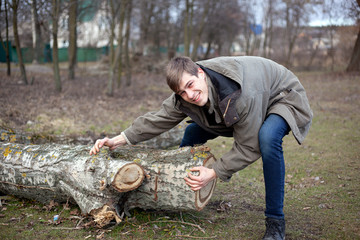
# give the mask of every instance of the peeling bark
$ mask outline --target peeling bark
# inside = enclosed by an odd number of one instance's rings
[[[113,220],[120,221],[124,212],[137,207],[145,209],[172,210],[201,210],[210,199],[215,186],[216,179],[206,187],[194,193],[185,183],[183,179],[191,167],[202,165],[210,167],[215,160],[207,147],[185,148],[170,151],[149,149],[134,146],[121,148],[111,152],[103,148],[96,156],[89,156],[89,150],[91,146],[74,146],[54,144],[34,145],[28,145],[0,142],[0,191],[4,193],[35,200],[40,202],[47,203],[53,200],[60,202],[70,201],[77,204],[84,214],[90,214],[99,227],[103,227]]]

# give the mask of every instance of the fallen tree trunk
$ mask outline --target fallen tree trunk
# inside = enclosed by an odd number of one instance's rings
[[[169,151],[148,149],[141,147],[124,147],[111,152],[103,148],[96,156],[89,156],[90,146],[74,146],[53,144],[35,145],[27,145],[12,143],[0,143],[0,191],[4,193],[47,203],[52,200],[60,202],[71,200],[79,206],[83,213],[92,215],[100,228],[114,219],[119,222],[123,213],[130,209],[137,207],[146,209],[185,210],[201,210],[210,199],[215,186],[215,180],[206,187],[194,193],[185,183],[183,179],[191,167],[202,165],[210,167],[215,160],[206,147],[192,148],[188,147]]]

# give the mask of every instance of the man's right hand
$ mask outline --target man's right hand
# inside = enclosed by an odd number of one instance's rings
[[[108,137],[104,137],[106,138],[96,140],[95,144],[94,145],[90,151],[89,154],[92,155],[92,154],[96,155],[104,145],[110,148],[110,150],[112,150],[119,146],[125,145],[126,144],[126,140],[125,139],[122,135],[119,135],[115,137],[110,139]]]

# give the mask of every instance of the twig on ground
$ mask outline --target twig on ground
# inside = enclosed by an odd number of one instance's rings
[[[51,229],[65,230],[81,230],[85,228],[83,227],[73,227],[75,228],[67,227],[54,227]]]
[[[144,225],[145,225],[153,223],[175,223],[187,225],[192,226],[198,228],[201,232],[205,233],[205,231],[200,227],[201,226],[196,224],[185,222],[179,221],[169,220],[165,220],[163,221],[152,221],[145,223],[144,223],[139,226]]]
[[[217,238],[217,236],[205,237],[199,237],[188,235],[176,235],[175,237],[187,238],[200,239],[210,239]]]

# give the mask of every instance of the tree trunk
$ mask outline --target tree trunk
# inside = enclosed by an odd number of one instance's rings
[[[118,68],[118,72],[117,87],[120,87],[121,83],[122,63],[122,52],[123,36],[122,36],[124,20],[125,16],[125,10],[126,4],[122,2],[121,1],[120,17],[118,41],[118,46],[117,46],[115,54],[113,63],[110,66],[109,70],[109,74],[107,90],[107,95],[109,96],[113,96],[114,74],[116,70],[116,65]]]
[[[9,40],[8,25],[8,12],[7,1],[4,1],[5,22],[5,28],[6,33],[5,40],[5,45],[4,43],[0,32],[0,40],[3,47],[6,55],[7,69],[7,76],[10,76],[11,74],[10,54]],[[2,1],[0,1],[0,8],[2,9],[1,7]]]
[[[78,6],[77,0],[71,0],[69,4],[69,19],[68,23],[69,33],[69,45],[68,49],[69,63],[68,70],[69,70],[68,74],[68,78],[72,80],[75,79],[75,70],[76,62],[77,42],[77,4]]]
[[[356,71],[360,71],[360,27],[359,30],[357,38],[353,51],[350,62],[346,70],[347,72]],[[360,6],[360,3],[359,4]]]
[[[149,28],[151,25],[151,19],[154,15],[155,3],[154,1],[141,1],[141,5],[140,10],[141,12],[140,29],[139,49],[138,52],[141,56],[144,55],[146,49],[145,48],[148,42]]]
[[[184,24],[184,55],[186,56],[190,56],[190,47],[192,31],[192,25],[193,13],[193,9],[194,5],[193,0],[186,0],[186,12]]]
[[[198,56],[197,55],[197,50],[200,43],[202,34],[205,26],[205,24],[208,14],[210,6],[210,0],[207,0],[207,1],[205,5],[204,11],[202,15],[201,21],[199,25],[199,29],[197,32],[196,38],[195,38],[193,50],[191,55],[191,59],[194,61],[196,61]]]
[[[318,52],[322,36],[322,31],[318,37],[317,43],[315,49],[311,49],[311,52],[308,63],[306,65],[306,70],[309,71],[311,70],[311,68],[313,61],[315,58]]]
[[[207,49],[203,58],[206,59],[208,59],[210,55],[212,44],[212,40],[209,38],[207,46]]]
[[[191,167],[203,165],[210,168],[215,159],[206,146],[194,148],[188,147],[170,151],[152,150],[140,147],[124,147],[111,152],[103,148],[96,156],[89,156],[90,146],[74,146],[50,144],[40,145],[26,145],[10,143],[0,143],[0,191],[4,193],[35,200],[46,203],[52,200],[60,202],[70,201],[76,203],[84,214],[90,214],[99,227],[105,226],[112,220],[121,221],[121,216],[129,210],[137,207],[145,209],[172,210],[202,210],[211,197],[217,180],[214,180],[201,190],[194,192],[186,185],[183,179]]]
[[[110,25],[110,38],[109,42],[110,42],[109,46],[110,50],[109,57],[109,61],[110,67],[113,63],[114,59],[114,48],[115,30],[115,11],[114,4],[113,0],[109,0],[111,1],[108,1],[109,7],[110,8],[109,11],[111,16]]]
[[[33,63],[40,63],[41,55],[41,40],[40,27],[38,15],[37,10],[38,12],[37,6],[37,2],[38,1],[34,0],[32,2],[32,31],[34,55]]]
[[[126,2],[122,1],[120,13],[119,33],[118,34],[118,46],[116,50],[115,62],[117,62],[117,66],[116,64],[114,67],[118,66],[117,85],[118,88],[120,88],[122,79],[122,75],[123,61],[122,57],[123,55],[123,43],[124,39],[123,35],[123,31],[125,19],[126,9],[127,8],[128,0],[126,0],[124,1]]]
[[[114,41],[115,37],[115,8],[113,0],[110,0],[109,3],[111,17],[110,32],[110,45],[109,64],[108,78],[107,89],[106,94],[109,96],[113,96],[113,85],[114,87],[113,80],[113,66],[115,59]]]
[[[53,20],[52,18],[53,24],[52,34],[53,36],[53,52],[52,50],[53,56],[53,66],[55,83],[55,87],[57,92],[61,92],[62,90],[61,82],[59,65],[58,50],[58,42],[57,38],[58,30],[58,23],[60,8],[60,0],[53,0],[53,10],[52,15],[53,13]]]
[[[124,48],[125,55],[125,59],[126,77],[126,86],[130,86],[131,84],[131,79],[132,75],[130,59],[129,46],[130,37],[131,21],[132,4],[132,0],[128,0],[128,2],[126,14],[126,23],[125,42]]]
[[[10,5],[13,10],[13,27],[14,37],[18,59],[19,66],[23,83],[26,85],[28,84],[26,75],[25,64],[24,66],[22,55],[20,41],[18,33],[17,14],[19,1],[17,0],[16,1],[12,1],[12,4]]]

